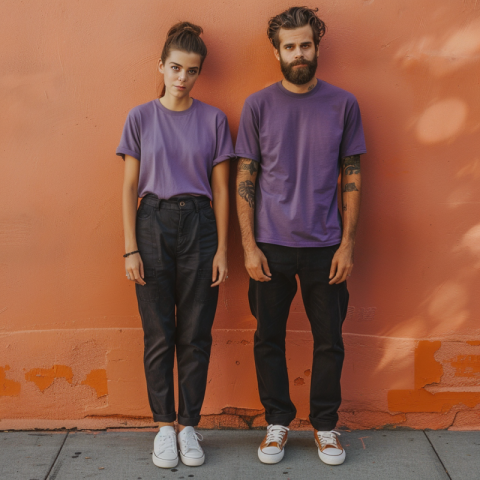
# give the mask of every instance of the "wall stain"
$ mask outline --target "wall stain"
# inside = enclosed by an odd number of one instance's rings
[[[11,369],[7,364],[5,367],[0,367],[0,396],[17,396],[20,394],[21,386],[19,382],[12,380],[6,379],[6,371]]]
[[[428,392],[424,387],[428,385],[440,383],[443,372],[443,368],[441,364],[435,360],[434,355],[441,345],[441,341],[419,341],[415,353],[415,364],[414,368],[415,374],[414,390],[390,390],[388,393],[388,407],[390,411],[395,412],[416,413],[437,412],[446,413],[451,410],[453,406],[461,404],[471,408],[480,403],[480,392],[473,392],[443,391],[435,393]],[[467,361],[461,364],[466,368],[472,366]],[[479,357],[474,355],[460,355],[460,357]],[[480,367],[477,363],[474,359],[473,364]]]
[[[108,394],[107,377],[105,369],[95,369],[88,373],[85,379],[80,383],[83,385],[87,385],[96,390],[97,394],[97,399]]]
[[[32,369],[25,374],[26,381],[31,381],[35,383],[42,393],[49,387],[51,386],[56,378],[64,378],[68,383],[72,384],[73,374],[71,367],[63,365],[54,365],[51,369],[41,368],[36,368]]]

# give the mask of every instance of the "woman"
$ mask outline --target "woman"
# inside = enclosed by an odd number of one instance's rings
[[[178,464],[178,448],[183,463],[192,466],[202,465],[206,457],[198,441],[202,438],[193,429],[198,425],[205,392],[212,339],[211,331],[217,304],[219,284],[227,278],[228,187],[229,159],[235,156],[226,116],[219,110],[191,97],[190,93],[201,71],[208,50],[200,36],[202,28],[183,21],[173,26],[168,33],[158,67],[164,78],[164,88],[161,97],[132,109],[128,115],[117,154],[125,159],[125,173],[123,191],[123,215],[125,238],[125,266],[127,278],[135,283],[138,304],[144,331],[144,361],[149,401],[153,416],[160,428],[154,442],[153,461],[158,467],[171,468]],[[178,440],[174,429],[175,413],[173,370],[175,351],[177,355],[179,403],[178,420]],[[137,212],[138,197],[143,198]]]

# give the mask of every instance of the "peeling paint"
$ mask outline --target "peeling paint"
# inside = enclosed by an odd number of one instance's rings
[[[72,384],[73,374],[71,367],[63,365],[55,365],[50,369],[40,368],[36,368],[32,369],[25,374],[25,379],[28,381],[34,382],[40,390],[43,393],[47,388],[51,386],[56,378],[64,378],[68,383]]]
[[[0,367],[0,396],[18,396],[21,390],[21,386],[19,382],[12,380],[6,378],[6,371],[10,370],[10,368],[7,364],[5,367]]]
[[[472,391],[438,391],[434,393],[424,388],[432,384],[440,384],[443,372],[443,368],[441,364],[435,360],[435,354],[443,343],[439,341],[419,341],[415,353],[415,380],[414,378],[415,389],[411,390],[392,390],[388,392],[388,406],[390,411],[395,412],[418,412],[437,412],[446,413],[450,411],[454,406],[461,405],[472,408],[480,403],[480,392]],[[464,368],[468,372],[472,362],[462,362],[459,368]],[[467,359],[469,357],[474,358],[473,363],[476,368],[477,363],[476,355],[462,355]]]
[[[463,377],[477,377],[480,373],[480,355],[458,355],[455,361],[451,362],[451,364],[456,370],[456,375]]]
[[[436,341],[432,342],[428,341],[420,341],[415,351],[415,389],[423,388],[425,385],[440,382],[443,372],[442,366],[435,360],[434,355],[441,345],[441,341]]]
[[[299,377],[294,380],[294,385],[296,386],[300,386],[305,384],[305,380],[301,377]]]
[[[97,369],[91,371],[87,376],[81,383],[83,385],[87,385],[91,387],[96,390],[97,394],[97,399],[108,394],[107,377],[105,369]]]

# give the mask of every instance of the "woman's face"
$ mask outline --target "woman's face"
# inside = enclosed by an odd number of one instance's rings
[[[159,60],[159,70],[164,76],[164,80],[166,92],[171,95],[180,99],[188,96],[199,74],[201,62],[201,55],[194,53],[189,53],[178,50],[171,50],[169,55],[164,64]]]

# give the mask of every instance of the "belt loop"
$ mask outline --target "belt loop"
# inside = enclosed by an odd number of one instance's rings
[[[162,203],[162,199],[158,198],[157,201],[157,203],[156,208],[159,209],[160,209],[161,203]]]
[[[193,201],[195,206],[195,210],[197,214],[199,212],[198,201],[196,197],[194,196],[192,196]]]

